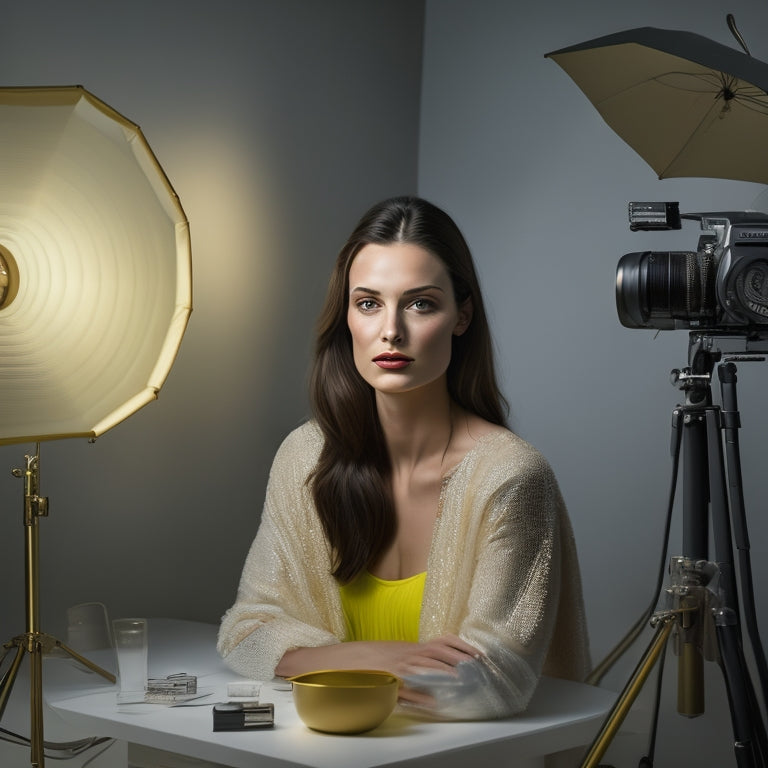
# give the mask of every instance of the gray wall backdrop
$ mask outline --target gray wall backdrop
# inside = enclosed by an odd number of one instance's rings
[[[362,0],[142,1],[130,5],[34,0],[5,5],[0,33],[0,82],[5,85],[82,84],[140,125],[186,207],[193,239],[196,305],[182,351],[158,400],[94,443],[64,441],[43,445],[42,489],[51,499],[51,517],[41,523],[44,629],[62,634],[67,605],[101,599],[113,616],[135,614],[216,621],[233,598],[243,558],[256,528],[271,456],[285,433],[307,416],[305,385],[311,333],[334,255],[358,215],[372,202],[389,194],[417,191],[452,212],[473,247],[493,322],[504,389],[512,406],[512,426],[549,456],[561,483],[579,544],[594,658],[601,659],[648,603],[655,583],[670,474],[670,415],[681,394],[669,384],[669,371],[687,363],[687,333],[625,330],[615,317],[615,263],[628,250],[694,248],[699,232],[634,234],[625,223],[628,200],[679,200],[684,211],[753,208],[764,186],[702,179],[658,181],[650,168],[606,126],[572,81],[543,53],[607,33],[642,25],[686,29],[735,46],[725,24],[725,12],[734,13],[755,57],[768,60],[768,6],[744,1],[689,0],[629,2],[544,0],[527,5],[504,0]],[[765,364],[750,363],[739,368],[743,469],[761,630],[767,632],[764,484]],[[674,715],[674,666],[669,667],[657,765],[733,765],[725,694],[716,665],[707,665],[708,713],[695,721]],[[0,636],[10,636],[23,630],[21,483],[9,475],[29,446],[0,448]],[[606,682],[619,687],[640,653],[639,645]],[[679,552],[679,514],[673,524],[672,554]]]

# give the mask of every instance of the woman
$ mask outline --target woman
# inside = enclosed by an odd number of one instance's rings
[[[419,198],[393,198],[373,207],[361,220],[338,256],[320,322],[310,387],[315,418],[290,434],[279,449],[271,471],[260,528],[245,563],[236,602],[223,618],[218,649],[236,672],[259,680],[328,668],[380,668],[402,677],[401,701],[443,717],[484,718],[505,716],[525,709],[542,673],[579,680],[587,673],[588,655],[579,573],[571,527],[553,474],[544,457],[505,427],[505,404],[496,384],[490,335],[471,255],[460,231],[446,213]]]

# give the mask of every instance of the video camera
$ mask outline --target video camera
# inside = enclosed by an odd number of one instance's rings
[[[700,221],[702,232],[696,251],[646,251],[625,254],[618,263],[616,278],[616,303],[620,322],[627,328],[676,329],[697,329],[740,333],[752,330],[768,330],[768,213],[742,211],[680,214],[678,203],[632,202],[629,206],[630,230],[638,231],[681,229],[681,219]]]

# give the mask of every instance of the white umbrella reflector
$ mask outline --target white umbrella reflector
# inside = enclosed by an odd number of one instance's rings
[[[659,178],[680,177],[720,178],[768,183],[768,64],[694,33],[645,27],[608,35],[547,54],[570,76],[596,108],[609,126],[655,170]]]

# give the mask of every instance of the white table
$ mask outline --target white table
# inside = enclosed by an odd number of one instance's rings
[[[44,672],[46,703],[75,736],[99,735],[239,768],[377,768],[382,766],[410,768],[513,765],[517,768],[534,768],[546,764],[543,756],[590,743],[616,696],[610,691],[565,681],[544,679],[526,714],[501,721],[477,722],[430,722],[396,711],[382,726],[365,734],[349,736],[322,734],[306,728],[296,714],[290,691],[275,690],[269,682],[262,685],[261,700],[275,703],[275,727],[264,731],[212,732],[212,704],[226,699],[226,684],[239,679],[218,656],[215,649],[217,626],[174,620],[158,619],[149,621],[150,652],[149,675],[158,677],[180,672],[198,675],[198,689],[211,690],[204,706],[177,707],[155,704],[117,705],[116,687],[103,682],[91,673],[86,674],[70,660],[47,659]]]

